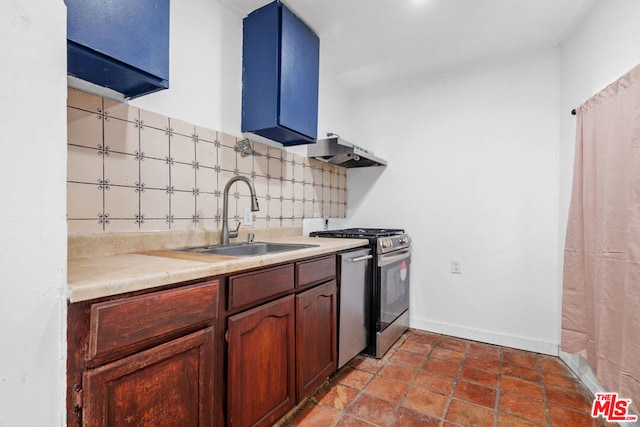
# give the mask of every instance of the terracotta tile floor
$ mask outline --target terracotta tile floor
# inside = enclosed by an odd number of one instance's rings
[[[573,427],[606,426],[606,422],[590,418],[591,395],[559,358],[471,341],[415,330],[408,330],[382,359],[358,356],[332,377],[327,385],[279,424],[286,426],[380,426],[463,427],[490,426],[507,427],[550,426]]]

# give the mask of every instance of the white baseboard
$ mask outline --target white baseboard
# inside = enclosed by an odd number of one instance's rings
[[[514,348],[550,355],[558,356],[559,352],[559,345],[555,343],[513,335],[506,334],[443,323],[428,320],[414,317],[410,317],[410,327],[427,331],[453,336],[476,341]]]
[[[579,355],[567,353],[561,350],[559,356],[565,363],[581,381],[593,394],[597,393],[608,392],[599,383],[595,375],[585,359]]]
[[[610,392],[610,391],[601,386],[595,374],[586,359],[577,354],[572,354],[561,351],[560,352],[559,356],[580,380],[589,390],[592,394]],[[625,427],[640,427],[640,421],[635,422],[626,422],[622,424]],[[630,411],[630,415],[637,415]],[[609,423],[613,425],[617,423]]]

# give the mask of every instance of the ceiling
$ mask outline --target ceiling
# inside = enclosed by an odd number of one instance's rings
[[[356,90],[378,85],[387,85],[462,68],[478,63],[494,61],[541,49],[558,46],[590,9],[596,0],[346,0],[284,0],[285,4],[314,30],[320,36],[322,69],[325,76],[348,89]],[[266,4],[272,0],[218,0],[241,17]]]

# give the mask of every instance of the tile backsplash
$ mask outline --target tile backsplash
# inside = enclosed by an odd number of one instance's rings
[[[253,212],[253,225],[242,228],[265,228],[302,226],[302,219],[312,217],[346,217],[346,169],[254,142],[244,151],[237,146],[241,138],[140,109],[130,105],[69,88],[67,119],[68,127],[68,202],[67,213],[69,233],[117,232],[171,230],[221,229],[222,193],[226,182],[235,175],[245,175],[254,182],[260,206],[259,212]],[[244,222],[244,210],[250,206],[248,187],[242,183],[232,185],[229,197],[229,223],[232,228],[236,222]]]

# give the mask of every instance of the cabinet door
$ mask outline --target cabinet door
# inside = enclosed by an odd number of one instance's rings
[[[193,426],[213,426],[214,388],[214,329],[210,327],[106,365],[85,372],[83,380],[85,399],[82,425],[93,427],[120,426],[147,426],[152,427]]]
[[[67,11],[68,73],[101,86],[112,88],[128,97],[134,97],[162,89],[168,88],[169,70],[169,39],[170,9],[169,0],[139,0],[133,1],[119,0],[103,1],[65,0]]]
[[[317,136],[318,98],[319,64],[319,39],[317,35],[287,8],[283,6],[282,11],[281,23],[282,27],[281,32],[280,119],[281,126],[294,130],[314,140]]]
[[[269,426],[289,411],[295,403],[294,360],[294,296],[291,295],[228,318],[228,424],[235,427],[242,426]]]
[[[315,143],[317,134],[319,58],[319,39],[316,34],[279,1],[274,1],[251,13],[243,20],[243,45],[242,132],[251,132],[286,145],[293,145]]]
[[[301,293],[296,296],[296,384],[297,394],[299,401],[307,396],[329,376],[336,371],[337,365],[337,292],[336,281],[334,280]]]

